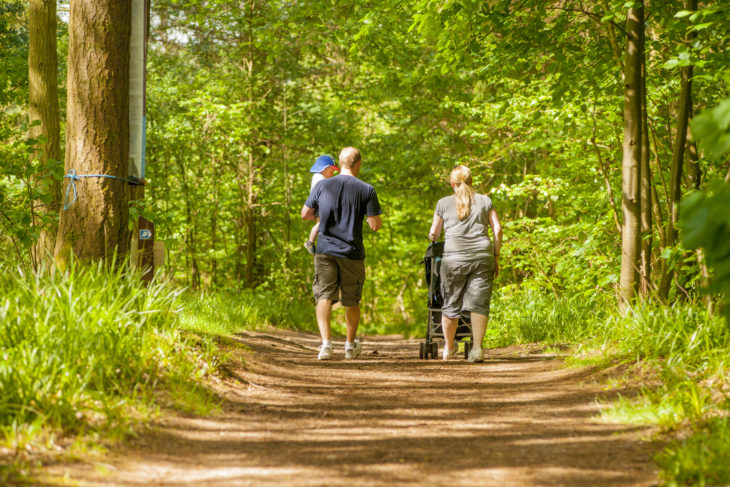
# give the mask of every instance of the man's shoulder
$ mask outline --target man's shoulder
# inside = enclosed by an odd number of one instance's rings
[[[371,192],[376,192],[373,186],[355,177],[344,176],[343,179],[347,178],[346,179],[343,184],[345,184],[355,189],[359,192],[367,194]]]

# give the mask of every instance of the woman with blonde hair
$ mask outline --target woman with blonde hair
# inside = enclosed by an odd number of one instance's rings
[[[446,344],[443,353],[443,360],[451,360],[457,348],[455,337],[459,317],[463,309],[470,312],[474,344],[468,358],[469,362],[484,362],[482,344],[488,320],[493,281],[499,273],[499,256],[502,238],[502,229],[490,197],[473,192],[471,171],[466,166],[460,165],[451,170],[450,182],[455,194],[440,199],[437,204],[429,236],[432,241],[438,240],[443,227],[446,236],[441,266],[441,289],[443,297],[442,316],[442,326]],[[494,241],[489,238],[488,227],[492,229]]]

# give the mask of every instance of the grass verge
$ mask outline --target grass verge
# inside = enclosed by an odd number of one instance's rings
[[[87,266],[71,264],[65,272],[45,272],[38,275],[25,275],[19,272],[0,272],[0,380],[0,484],[19,481],[28,469],[63,450],[59,445],[67,445],[80,438],[98,435],[105,437],[121,436],[133,430],[140,421],[153,415],[160,405],[198,411],[214,407],[215,402],[201,382],[215,366],[215,357],[210,348],[200,345],[194,337],[180,333],[177,321],[181,303],[179,292],[164,284],[154,283],[147,287],[140,285],[139,276],[103,265]]]
[[[641,392],[637,397],[622,398],[604,409],[605,420],[657,426],[668,446],[655,458],[661,468],[661,482],[666,486],[687,485],[726,485],[730,483],[730,384],[730,329],[722,317],[709,315],[703,306],[685,302],[669,306],[646,304],[620,314],[612,297],[600,294],[557,297],[551,294],[527,290],[496,297],[486,340],[488,346],[504,346],[516,343],[542,342],[546,344],[571,343],[574,363],[607,366],[619,363],[631,363],[640,366],[628,367],[635,373],[627,379],[640,386]]]

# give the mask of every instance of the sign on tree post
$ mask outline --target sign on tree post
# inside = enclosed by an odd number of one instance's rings
[[[148,282],[152,280],[155,272],[155,257],[154,253],[155,241],[155,234],[154,223],[139,215],[137,224],[138,228],[137,241],[137,261],[142,273],[142,279]]]

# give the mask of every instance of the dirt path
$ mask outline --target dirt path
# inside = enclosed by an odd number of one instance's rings
[[[252,349],[245,367],[236,367],[219,392],[226,398],[223,414],[212,418],[164,417],[145,435],[109,455],[107,473],[83,464],[56,467],[56,474],[66,474],[80,485],[207,485],[211,486],[274,485],[321,486],[381,485],[486,486],[650,486],[656,484],[652,444],[638,440],[647,433],[637,428],[603,423],[597,417],[596,397],[603,394],[590,371],[564,368],[554,356],[528,353],[519,349],[489,351],[484,364],[417,360],[418,342],[397,337],[367,337],[360,360],[344,361],[343,344],[337,343],[333,362],[316,361],[317,335],[271,329],[270,333],[244,333],[238,339]]]

